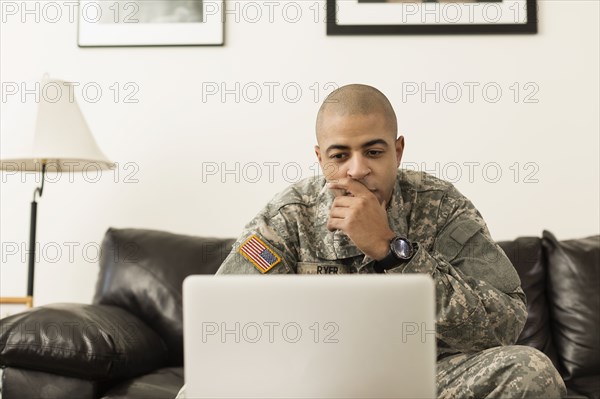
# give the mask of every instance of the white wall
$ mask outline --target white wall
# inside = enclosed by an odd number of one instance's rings
[[[595,1],[540,1],[539,8],[540,32],[536,35],[518,35],[327,37],[324,22],[313,22],[314,2],[302,1],[304,15],[298,23],[288,23],[276,12],[274,22],[249,23],[227,19],[225,47],[115,48],[77,48],[77,24],[65,18],[58,23],[8,18],[1,24],[1,82],[23,82],[30,87],[45,73],[82,84],[97,82],[105,93],[97,103],[84,102],[79,91],[74,92],[102,150],[120,165],[119,176],[106,172],[97,183],[90,182],[93,176],[76,175],[72,184],[66,176],[48,176],[59,181],[47,184],[38,208],[38,238],[43,256],[36,267],[36,305],[59,301],[91,302],[98,270],[96,249],[108,227],[144,227],[194,235],[235,236],[273,194],[287,185],[282,166],[297,161],[305,178],[313,173],[314,116],[330,82],[341,85],[352,82],[370,83],[387,94],[395,106],[406,142],[405,165],[434,169],[439,162],[441,176],[454,179],[457,163],[462,173],[455,183],[479,207],[496,239],[509,239],[524,235],[538,235],[547,228],[563,239],[599,233],[599,3]],[[3,174],[0,197],[2,260],[0,288],[2,296],[25,295],[27,264],[22,250],[11,254],[14,244],[26,249],[29,225],[29,207],[36,177]],[[23,102],[16,95],[2,101],[1,134],[2,155],[10,156],[32,139],[36,105],[32,95]],[[216,95],[203,100],[203,86],[212,81],[230,88],[256,81],[266,89],[257,104],[228,95],[224,102]],[[413,96],[403,100],[403,87],[423,82],[430,88],[456,82],[466,90],[458,103]],[[262,166],[263,175],[254,184],[234,174],[210,176],[202,173],[203,162],[224,163],[228,169],[253,161]],[[139,88],[137,105],[112,101],[109,86],[134,82]],[[522,86],[530,81],[537,88],[536,103],[515,102],[510,87],[517,81],[523,95],[533,91]],[[486,102],[480,88],[487,83],[498,84],[504,92],[497,103]],[[280,89],[287,82],[299,85],[303,93],[297,103],[285,100]],[[473,103],[469,102],[465,82],[478,82]],[[272,104],[269,100],[265,82],[279,82]],[[266,162],[278,162],[271,183]],[[494,165],[499,165],[503,176],[493,184]],[[479,161],[471,180],[466,163]],[[537,182],[525,183],[525,176],[534,170]],[[286,168],[288,180],[294,180],[294,166]],[[520,173],[516,180],[512,165],[518,162]],[[124,182],[131,171],[136,182]],[[483,165],[488,165],[487,175],[482,174]]]

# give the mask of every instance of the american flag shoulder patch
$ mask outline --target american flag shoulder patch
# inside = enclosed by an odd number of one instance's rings
[[[239,252],[247,259],[262,273],[266,273],[281,261],[280,257],[256,235],[251,235],[240,247]]]

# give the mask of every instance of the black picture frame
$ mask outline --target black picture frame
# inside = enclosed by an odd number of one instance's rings
[[[537,8],[537,0],[525,0],[525,22],[505,23],[477,23],[465,24],[457,23],[413,24],[404,23],[394,24],[343,24],[339,23],[340,16],[339,7],[340,2],[347,2],[353,0],[327,0],[327,35],[426,35],[449,34],[534,34],[538,33]],[[377,3],[383,8],[387,5],[398,4],[400,3],[387,3],[383,0],[362,0],[367,4]],[[414,0],[417,3],[404,3],[416,5],[419,0]],[[430,4],[428,1],[420,4]]]

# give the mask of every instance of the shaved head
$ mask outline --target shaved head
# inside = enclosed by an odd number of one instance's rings
[[[350,84],[339,88],[330,93],[324,101],[318,112],[316,123],[316,129],[317,141],[319,141],[325,119],[329,116],[341,116],[362,115],[379,114],[384,120],[385,129],[396,138],[397,136],[397,120],[396,115],[391,104],[385,95],[377,89],[371,86],[360,84]]]
[[[319,110],[316,123],[317,144],[314,149],[325,178],[328,182],[349,178],[360,183],[373,193],[381,203],[389,204],[396,182],[397,175],[404,148],[404,136],[398,136],[396,115],[387,97],[374,87],[360,84],[351,84],[337,89],[326,98]]]

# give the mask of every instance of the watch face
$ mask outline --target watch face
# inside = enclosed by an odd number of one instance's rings
[[[400,237],[398,237],[393,240],[391,244],[391,248],[396,256],[401,259],[409,259],[412,255],[412,247],[409,241]]]

